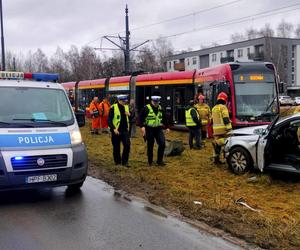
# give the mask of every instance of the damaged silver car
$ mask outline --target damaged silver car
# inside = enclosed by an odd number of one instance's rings
[[[243,128],[231,131],[230,134],[225,143],[225,156],[228,164],[235,174],[242,174],[251,169],[252,168],[258,169],[262,172],[268,169],[277,170],[295,173],[300,173],[300,145],[299,141],[300,131],[300,113],[282,118],[276,117],[270,125]]]

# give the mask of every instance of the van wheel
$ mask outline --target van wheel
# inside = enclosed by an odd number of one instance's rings
[[[252,164],[251,156],[250,155],[246,149],[239,147],[235,147],[230,153],[227,159],[227,161],[230,167],[234,173],[240,175],[240,174],[244,174],[246,172],[251,168]]]
[[[81,182],[74,184],[68,185],[68,189],[74,191],[79,190],[82,186],[84,182],[83,180],[82,182]]]

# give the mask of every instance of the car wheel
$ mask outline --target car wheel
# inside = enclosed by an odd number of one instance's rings
[[[73,191],[78,190],[81,188],[84,182],[83,180],[82,182],[81,182],[74,184],[68,185],[68,189]]]
[[[243,174],[248,171],[251,167],[252,166],[252,162],[250,154],[249,155],[248,151],[241,147],[235,147],[230,153],[227,159],[227,161],[230,167],[235,174]]]

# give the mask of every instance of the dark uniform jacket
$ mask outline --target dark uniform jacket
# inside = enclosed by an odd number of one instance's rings
[[[120,111],[121,117],[120,124],[118,130],[120,132],[128,131],[128,127],[127,120],[125,112],[125,107],[122,105],[118,103],[117,105],[118,105]],[[114,112],[114,108],[112,108],[109,110],[108,121],[108,125],[112,132],[115,128],[115,126],[113,124]]]

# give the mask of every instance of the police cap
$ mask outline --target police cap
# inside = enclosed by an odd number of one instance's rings
[[[151,100],[155,102],[160,102],[161,98],[161,96],[151,96]]]
[[[128,95],[117,95],[117,99],[121,101],[127,101],[128,99]]]

